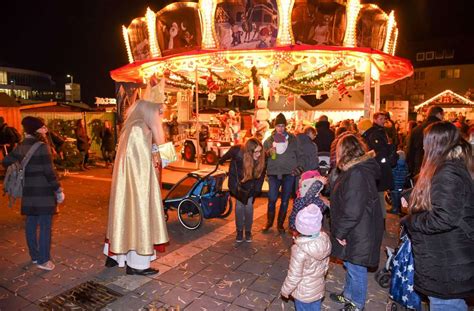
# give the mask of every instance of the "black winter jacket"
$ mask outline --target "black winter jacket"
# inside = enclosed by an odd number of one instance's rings
[[[397,157],[396,151],[394,146],[388,143],[388,138],[384,127],[375,124],[365,132],[362,136],[366,142],[370,150],[374,150],[376,155],[375,159],[380,166],[381,170],[381,176],[377,183],[378,192],[393,189],[393,179],[392,168],[390,159],[393,157]],[[392,164],[396,165],[397,158],[394,158],[395,163]]]
[[[433,177],[430,196],[433,210],[420,212],[404,218],[402,222],[406,227],[411,238],[415,265],[415,289],[425,295],[438,297],[444,299],[452,299],[474,297],[474,186],[473,181],[464,164],[461,160],[451,160],[443,163]]]
[[[312,170],[316,170],[319,168],[318,147],[311,139],[307,134],[301,133],[296,135],[297,140],[298,144],[298,158],[304,171]]]
[[[328,121],[319,121],[316,123],[317,135],[315,139],[316,140],[314,140],[318,148],[319,153],[320,152],[330,152],[331,143],[332,143],[335,138],[335,133],[330,129],[330,125]]]
[[[244,174],[243,169],[243,153],[241,149],[241,145],[232,146],[220,159],[219,162],[221,164],[230,159],[231,161],[229,168],[228,186],[231,193],[234,197],[236,192],[237,186],[237,179],[242,180]],[[264,170],[259,178],[253,179],[247,181],[241,185],[244,189],[250,191],[250,197],[254,198],[260,194],[263,184],[265,174]]]
[[[47,144],[42,144],[34,153],[26,167],[25,172],[25,178],[23,190],[23,196],[21,202],[21,213],[24,215],[43,215],[54,214],[57,206],[55,192],[61,187],[53,167],[52,161],[52,157],[50,149]],[[3,161],[3,165],[7,167],[17,161],[21,161],[31,147],[38,139],[31,137],[26,137]]]
[[[423,145],[423,132],[426,127],[435,122],[441,121],[437,117],[433,116],[429,116],[421,125],[415,127],[412,131],[409,138],[407,149],[407,154],[406,159],[411,176],[414,177],[419,173],[421,167],[424,154]]]
[[[380,167],[372,157],[374,153],[370,153],[350,163],[343,168],[334,185],[331,197],[331,206],[330,210],[331,218],[331,231],[332,255],[342,260],[350,262],[357,265],[368,267],[375,267],[379,264],[380,250],[384,228],[384,222],[378,194],[376,186],[376,180],[380,174]],[[336,238],[341,240],[345,239],[347,243],[345,247],[341,246]]]

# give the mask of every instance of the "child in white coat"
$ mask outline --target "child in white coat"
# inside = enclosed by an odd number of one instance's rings
[[[290,295],[294,298],[296,310],[321,310],[321,301],[325,293],[325,276],[328,270],[329,262],[329,257],[331,250],[331,243],[329,237],[326,233],[321,231],[322,214],[319,207],[314,204],[311,204],[297,213],[295,225],[299,235],[295,239],[295,243],[292,247],[288,274],[281,289],[281,295],[287,299]]]

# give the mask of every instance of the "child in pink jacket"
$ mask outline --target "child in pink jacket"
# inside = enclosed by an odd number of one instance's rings
[[[321,301],[325,293],[325,276],[328,270],[329,264],[329,257],[331,250],[331,245],[329,237],[326,233],[321,231],[322,214],[319,207],[314,204],[311,204],[297,213],[295,225],[299,235],[295,239],[295,243],[292,247],[288,274],[281,289],[281,295],[287,299],[290,295],[294,298],[296,310],[321,310]]]

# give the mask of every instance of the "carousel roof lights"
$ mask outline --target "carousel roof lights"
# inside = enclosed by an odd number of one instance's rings
[[[123,24],[122,27],[122,34],[125,42],[127,54],[129,62],[129,63],[133,63],[133,56],[131,50],[129,38],[128,34],[128,30]]]
[[[392,34],[395,24],[395,20],[394,11],[392,10],[389,16],[388,22],[387,25],[387,33],[383,50],[385,53],[389,53],[390,51],[390,46],[391,42]]]
[[[153,58],[161,56],[156,36],[155,28],[156,20],[156,16],[154,12],[148,7],[147,9],[146,16],[148,35],[149,37],[150,51]]]
[[[222,86],[218,93],[236,91],[249,94],[248,81],[257,82],[254,77],[268,79],[268,86],[276,92],[293,90],[299,94],[310,94],[316,90],[327,90],[334,87],[335,80],[343,79],[351,89],[362,87],[368,61],[372,63],[371,78],[383,84],[391,83],[412,74],[413,69],[409,61],[394,56],[398,32],[393,11],[388,15],[375,5],[361,5],[360,0],[341,1],[337,0],[318,2],[312,13],[308,11],[312,9],[305,0],[267,0],[250,7],[243,5],[240,1],[228,0],[200,0],[199,3],[189,2],[172,3],[156,13],[148,8],[144,17],[134,19],[128,28],[122,27],[125,44],[130,64],[111,72],[112,78],[117,81],[139,82],[150,79],[153,75],[161,76],[168,70],[175,75],[168,83],[174,87],[187,87],[193,83],[195,70],[215,76],[216,83]],[[332,72],[325,72],[335,64],[339,66]],[[205,84],[199,91],[206,91]]]
[[[359,14],[360,8],[361,10],[360,0],[349,0],[347,6],[347,28],[344,40],[344,46],[355,47],[356,45],[356,32],[357,18]]]

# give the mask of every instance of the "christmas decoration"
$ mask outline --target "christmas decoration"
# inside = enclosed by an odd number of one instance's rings
[[[345,84],[344,81],[338,81],[336,82],[337,86],[337,89],[339,93],[339,101],[341,101],[344,96],[351,97],[352,97],[349,93]]]

